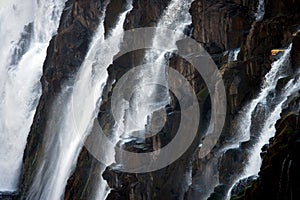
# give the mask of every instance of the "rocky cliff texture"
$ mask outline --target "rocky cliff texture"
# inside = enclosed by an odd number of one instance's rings
[[[266,12],[262,21],[254,21],[251,9],[248,11],[251,21],[251,26],[246,26],[243,32],[244,38],[240,45],[241,50],[238,56],[237,62],[225,64],[221,69],[225,71],[223,77],[227,87],[229,115],[228,120],[220,141],[220,146],[230,139],[236,123],[237,112],[243,104],[244,105],[251,96],[256,93],[263,77],[270,68],[270,65],[273,60],[270,55],[270,50],[286,47],[291,43],[299,26],[299,7],[296,1],[292,2],[288,5],[283,1],[265,1],[265,8]],[[228,189],[228,185],[233,180],[237,173],[240,173],[243,166],[243,162],[247,154],[247,150],[252,142],[242,144],[240,149],[232,150],[226,152],[219,161],[219,168],[215,170],[213,174],[219,172],[219,176],[218,180],[220,185],[215,188],[215,192],[210,199],[223,199]],[[207,160],[200,162],[199,168],[203,169],[202,165],[206,166]],[[223,25],[216,30],[224,30]],[[298,45],[294,45],[293,48],[295,52]],[[223,45],[228,46],[225,39]],[[214,151],[209,158],[215,156]],[[248,4],[247,8],[251,8],[251,4]],[[293,58],[292,61],[293,63],[296,58]],[[293,43],[296,44],[295,40]],[[201,169],[199,173],[201,174]]]
[[[254,15],[259,1],[243,0],[226,1],[222,0],[195,0],[192,4],[190,11],[192,18],[192,37],[203,45],[212,56],[222,73],[227,93],[228,111],[226,124],[220,140],[214,150],[203,159],[198,156],[201,134],[182,157],[167,167],[157,171],[145,174],[135,174],[123,173],[108,167],[102,175],[112,189],[107,199],[133,199],[137,200],[156,199],[199,199],[209,196],[209,187],[220,181],[220,185],[215,190],[215,195],[222,194],[236,173],[241,170],[241,162],[245,159],[241,150],[228,152],[223,161],[219,161],[219,149],[232,137],[232,130],[236,122],[235,117],[241,108],[257,91],[264,76],[270,68],[272,60],[271,49],[286,47],[294,38],[296,30],[300,28],[299,0],[266,0],[266,13],[263,20],[256,23]],[[51,40],[44,65],[44,71],[42,79],[43,93],[32,126],[24,156],[23,178],[21,188],[21,198],[25,199],[43,152],[45,125],[48,117],[50,106],[65,84],[72,85],[75,73],[81,65],[89,46],[93,34],[98,26],[103,10],[107,4],[105,23],[106,35],[116,22],[116,16],[124,10],[124,1],[120,0],[103,1],[97,0],[68,0],[63,13],[57,35]],[[84,147],[78,159],[77,166],[69,180],[65,192],[65,199],[90,199],[98,188],[101,164],[89,154]],[[155,26],[169,1],[159,0],[133,0],[133,10],[127,15],[124,26],[125,30],[141,27]],[[278,155],[281,159],[286,159],[283,172],[274,169],[276,174],[282,174],[283,183],[289,182],[290,188],[281,187],[282,195],[288,199],[288,192],[297,190],[294,180],[288,180],[289,173],[293,173],[297,163],[292,152],[298,148],[296,134],[286,135],[285,127],[298,128],[291,124],[297,121],[294,117],[290,116],[288,121],[291,125],[282,122],[278,132],[285,132],[280,137],[290,141],[290,146],[294,149],[287,148],[284,155]],[[190,83],[197,94],[200,105],[203,105],[203,116],[210,115],[210,100],[207,96],[205,85],[199,74],[184,60],[174,55],[170,60],[170,65],[188,78]],[[158,147],[156,140],[161,144],[165,144],[170,141],[176,132],[180,111],[177,105],[177,101],[174,97],[170,109],[173,114],[169,116],[166,125],[159,135],[148,140],[145,151],[150,151]],[[116,60],[109,68],[109,83],[116,81],[133,66],[138,65],[143,57],[145,51],[135,51]],[[265,190],[260,188],[274,188],[270,185],[266,186],[270,179],[269,174],[273,169],[264,169],[261,180],[267,181],[253,183],[254,189],[247,189],[245,199],[266,195],[270,190]],[[111,116],[109,99],[110,95],[110,88],[106,88],[103,98],[103,102],[98,117],[99,124],[106,125],[108,133],[113,123]],[[274,142],[265,157],[264,164],[267,168],[268,163],[276,162],[274,156],[280,143]],[[299,40],[294,39],[292,59],[293,66],[297,66],[299,62]],[[237,61],[228,62],[228,53],[237,48],[241,48]],[[140,150],[127,143],[126,148],[136,152]],[[199,129],[204,129],[207,125],[204,117]],[[193,177],[191,185],[188,187],[190,175]],[[294,164],[289,168],[288,164],[292,159]],[[208,183],[204,181],[209,179],[213,181]],[[223,162],[219,167],[218,162]]]
[[[296,199],[300,198],[298,181],[299,175],[297,171],[299,167],[299,156],[296,155],[299,150],[299,94],[292,98],[291,96],[287,107],[281,114],[281,119],[276,124],[276,133],[274,137],[270,139],[270,143],[262,148],[261,156],[263,160],[261,168],[260,167],[259,177],[254,179],[242,180],[234,187],[232,194],[231,199],[235,200],[250,199]],[[295,71],[299,70],[299,65],[297,62],[300,53],[298,46],[300,36],[299,32],[293,34],[293,43],[294,47],[291,53],[291,60],[292,66]]]

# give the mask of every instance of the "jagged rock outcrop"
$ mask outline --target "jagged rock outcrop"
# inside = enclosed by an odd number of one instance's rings
[[[239,110],[256,93],[264,76],[270,68],[272,60],[270,56],[271,49],[286,47],[294,39],[294,47],[292,51],[292,62],[294,67],[299,64],[299,36],[296,32],[300,24],[298,1],[266,0],[266,13],[264,19],[260,22],[254,22],[256,9],[258,1],[244,0],[225,1],[221,0],[195,0],[190,10],[192,17],[192,37],[204,46],[211,55],[221,71],[226,89],[228,106],[227,120],[221,138],[214,150],[204,158],[200,158],[198,146],[202,138],[200,133],[188,150],[178,160],[166,167],[157,171],[145,174],[133,174],[121,172],[109,166],[102,175],[112,189],[107,199],[133,199],[137,200],[156,199],[199,199],[209,195],[207,189],[215,183],[207,183],[203,180],[212,179],[221,183],[215,190],[215,194],[225,193],[232,178],[229,174],[240,172],[242,166],[236,165],[246,158],[237,151],[228,152],[219,162],[220,155],[218,151],[228,140],[234,136],[232,131],[236,123],[235,118]],[[74,77],[86,54],[93,35],[98,26],[102,11],[106,6],[106,15],[104,23],[106,36],[116,23],[118,14],[125,10],[125,3],[121,0],[68,0],[62,15],[57,35],[52,38],[47,53],[42,80],[43,92],[36,112],[29,136],[24,156],[23,177],[21,191],[21,198],[25,199],[43,153],[45,127],[54,98],[60,93],[63,85],[72,85]],[[102,166],[84,147],[79,156],[76,168],[69,180],[65,192],[65,199],[89,199],[94,196],[97,189]],[[113,126],[110,104],[111,88],[114,81],[118,81],[122,75],[134,66],[139,65],[143,59],[144,51],[140,50],[124,55],[114,62],[108,69],[109,76],[108,85],[103,93],[103,100],[98,117],[99,124],[105,125],[107,133]],[[133,8],[126,18],[124,26],[125,30],[141,27],[155,26],[164,10],[170,1],[158,0],[133,0]],[[183,59],[173,55],[170,60],[170,67],[174,68],[187,78],[194,90],[203,109],[202,122],[199,133],[206,128],[211,107],[210,98],[207,98],[207,89],[200,75]],[[142,149],[135,148],[136,144],[126,144],[126,148],[132,151],[151,151],[163,144],[168,143],[174,136],[180,116],[180,110],[176,98],[172,95],[172,104],[168,109],[172,111],[163,130],[156,137],[150,138]],[[241,48],[237,61],[228,62],[228,52],[237,48]],[[246,190],[250,196],[262,193],[260,189]],[[190,175],[193,179],[192,184],[187,188]],[[282,175],[287,181],[287,170]],[[286,197],[286,187],[281,195]],[[267,170],[264,179],[268,180]],[[291,142],[295,137],[289,137]],[[219,163],[225,163],[220,168]],[[285,164],[283,169],[289,169]],[[258,182],[256,188],[261,187]],[[244,143],[245,150],[248,144]],[[269,160],[264,163],[273,162]]]
[[[300,65],[300,26],[298,30],[296,30],[298,31],[292,34],[295,36],[293,40],[293,47],[291,53],[291,63],[293,67],[294,71],[295,70],[299,69]]]
[[[193,18],[193,28],[194,26],[193,37],[205,46],[209,53],[214,54],[221,54],[221,58],[223,52],[240,47],[246,35],[247,35],[253,20],[254,13],[256,10],[256,1],[221,1],[223,0],[205,1],[195,0],[192,5],[191,9],[191,13]]]
[[[127,30],[135,28],[148,27],[155,27],[157,24],[164,10],[167,6],[169,4],[170,0],[156,0],[152,1],[148,0],[143,1],[139,0],[133,0],[133,8],[132,10],[127,17],[127,19],[124,25],[124,29]]]
[[[108,167],[103,176],[107,181],[112,190],[106,199],[176,199],[184,194],[182,186],[183,184],[186,167],[190,165],[186,155],[168,167],[157,171],[143,174],[139,174],[123,173],[113,169],[112,167]],[[128,15],[124,26],[125,30],[142,27],[155,26],[160,18],[161,14],[168,4],[168,1],[141,1],[137,0],[133,2],[133,10]],[[140,64],[144,56],[144,51],[136,51],[123,56],[115,61],[113,65],[109,67],[109,76],[111,80],[116,79],[116,82],[129,69]],[[149,139],[146,143],[144,149],[148,149],[147,151],[155,149],[156,142],[163,144],[167,143],[176,133],[176,124],[180,115],[173,104],[169,109],[173,112],[169,116],[163,131],[157,136]],[[106,115],[110,113],[109,104],[104,102],[99,117],[100,121]],[[136,152],[140,150],[128,144],[128,150]],[[178,59],[174,59],[174,62],[179,62]],[[172,176],[172,174],[177,174],[178,176]],[[170,176],[174,177],[171,180]]]
[[[221,184],[227,184],[242,170],[242,163],[247,153],[246,149],[252,146],[247,143],[243,144],[241,150],[229,151],[223,156],[220,157],[219,149],[222,149],[222,145],[226,145],[226,141],[238,136],[233,135],[237,121],[238,112],[245,103],[257,93],[262,80],[264,76],[270,68],[273,61],[271,56],[271,49],[287,47],[292,42],[293,36],[300,22],[298,12],[297,1],[289,2],[294,6],[288,5],[283,6],[284,1],[278,1],[265,1],[265,7],[266,13],[262,21],[256,22],[254,16],[254,11],[255,13],[258,1],[236,1],[232,2],[220,1],[195,1],[191,9],[191,13],[193,17],[194,32],[193,35],[195,39],[202,43],[213,56],[216,63],[219,63],[227,93],[228,111],[228,115],[224,130],[217,146],[206,158],[202,159],[195,158],[197,164],[194,170],[194,178],[195,182],[191,187],[190,195],[192,200],[202,195],[201,188],[206,188],[215,178],[215,183],[220,182],[220,188],[214,192],[224,193],[225,186]],[[237,61],[228,63],[226,57],[224,58],[223,53],[227,50],[231,50],[240,47],[241,49]],[[208,180],[201,185],[198,180]],[[239,154],[238,151],[242,151],[244,155]],[[224,198],[221,194],[220,200]],[[218,173],[217,177],[213,177]]]

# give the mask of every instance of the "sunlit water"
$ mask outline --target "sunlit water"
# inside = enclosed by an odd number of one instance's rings
[[[6,1],[1,3],[0,12],[0,17],[1,21],[0,26],[0,72],[1,76],[0,81],[0,140],[1,144],[0,149],[0,191],[16,191],[18,185],[23,154],[27,138],[39,98],[41,94],[41,86],[39,81],[42,74],[42,66],[46,56],[46,52],[50,39],[56,32],[62,10],[64,5],[64,1],[53,0],[27,1],[14,0],[12,1]]]

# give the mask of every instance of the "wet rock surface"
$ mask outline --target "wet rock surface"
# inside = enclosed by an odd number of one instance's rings
[[[270,55],[271,49],[283,47],[287,47],[290,42],[296,43],[295,28],[299,26],[299,17],[297,13],[299,8],[295,2],[289,2],[295,6],[293,9],[288,5],[280,7],[283,1],[266,1],[266,14],[262,21],[256,23],[253,17],[258,2],[252,1],[237,1],[229,3],[221,1],[195,1],[191,9],[191,13],[193,17],[194,30],[193,35],[197,41],[201,42],[208,52],[212,54],[215,62],[219,64],[223,77],[224,83],[226,87],[228,108],[228,115],[224,130],[216,147],[207,158],[198,160],[197,165],[193,171],[193,183],[189,192],[189,199],[204,199],[208,197],[206,186],[214,183],[228,184],[240,173],[247,157],[247,149],[251,149],[253,142],[243,145],[241,149],[234,150],[224,153],[223,149],[231,143],[225,144],[238,136],[235,128],[238,121],[238,112],[253,96],[257,94],[259,87],[264,76],[270,68],[273,61]],[[227,59],[223,52],[230,50],[241,46],[237,61],[227,63]],[[219,193],[215,191],[213,197],[224,199],[224,191]],[[261,128],[253,126],[251,131],[255,133]],[[296,51],[298,47],[294,47],[292,51]],[[227,38],[236,38],[233,41]],[[201,180],[207,183],[200,184]],[[291,10],[284,9],[288,6]],[[250,138],[255,139],[255,134]],[[213,168],[216,164],[219,168]],[[240,19],[239,26],[236,25]],[[296,60],[296,55],[292,60]],[[210,175],[205,176],[205,172]],[[211,176],[218,174],[217,177]],[[291,65],[294,67],[298,65]]]
[[[209,1],[195,0],[190,10],[192,17],[192,37],[204,46],[220,69],[226,89],[227,97],[227,117],[224,129],[217,145],[204,159],[199,157],[199,145],[203,138],[202,132],[207,128],[211,106],[210,99],[207,95],[207,89],[201,77],[187,61],[175,55],[170,58],[169,65],[186,77],[193,88],[203,109],[202,117],[198,136],[190,147],[178,160],[166,167],[157,171],[143,174],[137,174],[120,172],[114,165],[107,167],[102,176],[107,182],[111,189],[107,199],[133,199],[137,200],[156,199],[203,199],[210,196],[210,199],[222,199],[228,190],[228,186],[235,174],[241,171],[246,151],[251,145],[247,143],[243,144],[243,150],[239,149],[225,153],[220,151],[232,138],[236,137],[234,131],[237,121],[236,117],[241,108],[257,93],[263,78],[270,68],[273,59],[270,55],[272,49],[287,47],[289,43],[293,41],[292,58],[293,67],[297,68],[299,61],[299,34],[296,33],[300,26],[299,1],[285,0],[266,1],[266,14],[262,21],[256,23],[254,15],[258,1],[244,0],[225,1],[217,0]],[[94,33],[98,26],[103,9],[107,5],[105,24],[106,35],[115,24],[118,16],[124,9],[124,1],[118,0],[107,1],[91,0],[68,0],[62,15],[57,35],[52,38],[47,51],[47,57],[45,61],[42,82],[43,92],[34,119],[24,156],[23,174],[21,192],[21,199],[25,199],[39,163],[43,152],[45,127],[53,101],[60,92],[64,85],[72,85],[75,74],[83,61]],[[298,117],[291,115],[277,125],[277,136],[264,155],[264,160],[260,178],[246,191],[244,199],[273,199],[266,195],[272,193],[275,189],[280,197],[289,199],[289,192],[299,189],[296,183],[296,179],[287,179],[291,176],[295,175],[298,164],[295,152],[299,150],[297,133],[287,133],[286,129],[297,130]],[[97,161],[84,147],[80,154],[76,168],[69,179],[65,192],[65,199],[89,199],[95,195],[100,180],[102,164]],[[127,15],[124,26],[125,30],[141,27],[155,26],[169,1],[157,0],[133,0],[133,10]],[[176,99],[172,94],[172,102],[169,109],[172,111],[162,131],[157,136],[150,138],[143,147],[138,143],[127,143],[124,148],[134,152],[151,151],[167,143],[174,137],[180,117],[180,108]],[[119,80],[129,69],[140,64],[145,52],[141,50],[124,55],[113,63],[108,70],[109,75],[108,82],[110,86],[114,87],[113,82]],[[112,131],[114,121],[111,114],[110,100],[112,88],[106,86],[97,122],[103,127],[106,134]],[[242,48],[236,61],[228,62],[228,51],[238,48]],[[215,188],[210,188],[216,182],[221,184]],[[187,182],[192,175],[192,184]],[[288,147],[284,146],[283,141],[288,142]],[[273,177],[274,173],[281,175]]]

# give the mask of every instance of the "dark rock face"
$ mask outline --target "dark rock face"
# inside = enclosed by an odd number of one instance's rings
[[[235,184],[231,192],[232,197],[233,196],[237,196],[243,192],[243,191],[247,186],[252,184],[252,182],[253,182],[258,178],[255,176],[252,176],[248,177],[239,181],[236,185]]]
[[[221,53],[227,50],[231,49],[238,48],[244,40],[245,35],[247,35],[251,25],[256,7],[255,1],[233,1],[227,2],[219,0],[209,1],[203,1],[197,0],[192,3],[191,12],[193,19],[193,24],[194,28],[193,37],[198,41],[204,44],[204,46],[208,49],[209,53]]]
[[[204,159],[195,158],[196,166],[193,171],[193,183],[189,192],[189,199],[203,199],[207,197],[206,192],[201,192],[201,188],[205,188],[213,182],[223,184],[229,184],[235,176],[241,172],[243,165],[241,165],[245,159],[247,154],[246,149],[252,146],[251,143],[242,145],[242,149],[227,152],[223,155],[222,149],[226,143],[237,136],[234,131],[237,123],[237,113],[258,91],[261,82],[264,76],[270,68],[273,61],[270,55],[271,50],[277,48],[287,47],[292,40],[297,41],[297,37],[293,36],[300,21],[298,13],[299,6],[295,5],[300,2],[288,2],[295,6],[286,5],[281,7],[277,5],[286,3],[283,1],[266,1],[266,14],[262,22],[254,22],[254,12],[256,11],[257,1],[233,1],[229,3],[222,1],[195,1],[192,6],[191,11],[193,18],[193,24],[194,28],[193,37],[202,44],[213,57],[216,63],[220,66],[227,94],[228,110],[228,115],[224,130],[220,138],[219,142],[210,154]],[[223,52],[237,47],[241,48],[237,61],[227,63],[226,56],[224,60]],[[219,193],[215,191],[211,198],[216,197],[224,198],[223,191]],[[297,56],[292,57],[292,62],[296,61],[298,57],[295,53],[291,53]],[[298,47],[294,47],[292,51],[296,51]],[[285,9],[287,7],[291,8],[291,10]],[[210,174],[210,177],[204,174]],[[220,167],[212,167],[216,165]],[[201,181],[205,183],[200,184]]]
[[[144,0],[146,1],[138,0],[134,0],[133,3],[133,10],[130,12],[124,25],[124,29],[127,30],[134,28],[147,27],[155,27],[158,22],[163,11],[167,6],[169,4],[170,0]]]
[[[0,195],[0,199],[3,200],[17,200],[18,198],[18,194],[16,193],[11,193],[9,192],[5,193],[1,192]]]
[[[210,199],[222,199],[228,189],[228,185],[236,174],[241,171],[243,161],[246,155],[245,151],[250,145],[245,143],[242,150],[231,151],[225,154],[218,151],[226,145],[226,141],[235,137],[233,130],[236,124],[236,117],[238,112],[256,93],[264,76],[270,68],[272,60],[270,56],[271,49],[286,47],[293,39],[292,62],[295,68],[299,63],[299,36],[296,32],[300,22],[299,15],[299,1],[266,0],[266,13],[263,21],[254,23],[254,15],[258,1],[246,0],[235,0],[231,1],[217,0],[209,1],[195,0],[190,10],[192,17],[192,37],[203,45],[211,55],[221,71],[226,89],[228,106],[227,120],[220,140],[212,152],[205,157],[200,159],[198,146],[202,138],[201,131],[207,128],[211,108],[211,104],[205,84],[201,77],[187,61],[172,54],[169,65],[186,77],[196,93],[203,112],[198,136],[190,147],[178,160],[166,167],[157,171],[145,174],[133,174],[120,172],[112,166],[107,167],[102,175],[112,190],[106,199],[132,199],[136,200],[157,199],[202,199],[210,195]],[[26,200],[26,195],[39,165],[45,143],[44,138],[46,124],[52,103],[64,85],[73,85],[74,77],[86,54],[93,35],[98,26],[104,8],[106,8],[106,14],[104,23],[106,36],[117,21],[117,17],[125,8],[125,2],[121,0],[102,1],[96,0],[68,0],[62,15],[57,35],[52,38],[47,53],[47,57],[44,64],[44,73],[41,80],[43,89],[43,93],[39,103],[29,137],[24,156],[23,177],[21,191],[21,198]],[[297,138],[293,133],[292,136],[281,136],[291,144],[279,158],[280,162],[274,161],[272,157],[279,150],[273,146],[284,144],[275,142],[266,153],[264,163],[266,167],[261,174],[262,178],[254,184],[254,189],[247,190],[245,198],[253,199],[268,194],[272,189],[264,191],[260,188],[273,188],[268,182],[273,180],[270,174],[274,173],[281,174],[282,180],[282,185],[277,187],[280,197],[288,198],[289,191],[299,189],[296,185],[296,179],[288,179],[290,174],[294,174],[298,163],[294,152],[298,149]],[[69,180],[65,192],[65,199],[90,199],[95,195],[100,179],[102,166],[84,147],[79,156],[77,166]],[[144,50],[128,53],[115,61],[108,69],[109,76],[108,84],[103,93],[103,101],[98,116],[98,121],[108,134],[112,130],[113,122],[110,105],[111,89],[114,80],[118,81],[123,74],[133,67],[141,63],[144,55]],[[133,10],[127,15],[124,25],[125,30],[141,27],[155,26],[170,0],[133,0]],[[164,128],[158,135],[149,139],[143,149],[135,143],[127,143],[124,148],[134,152],[151,151],[158,148],[167,143],[174,137],[180,118],[180,110],[177,99],[172,95],[172,102],[168,109],[173,112],[169,116]],[[237,61],[228,62],[228,56],[225,52],[241,47]],[[270,163],[275,162],[279,166],[275,169],[270,169]],[[286,123],[281,122],[279,126],[284,133]],[[191,175],[193,179],[191,185],[187,182]],[[220,185],[213,189],[215,182],[220,182]],[[289,187],[282,186],[289,182]],[[276,178],[277,183],[281,182]]]
[[[295,35],[294,39],[293,40],[293,48],[291,52],[291,63],[294,68],[294,70],[295,70],[299,69],[300,65],[300,30],[299,28],[299,32],[294,33],[293,35]]]
[[[243,172],[242,170],[245,166],[244,160],[245,161],[246,160],[247,152],[245,149],[230,149],[221,157],[219,169],[220,175],[219,179],[221,183],[228,184],[228,185],[232,183],[232,180],[235,180],[235,174],[237,173],[239,174]]]

